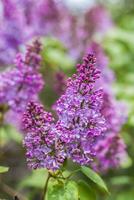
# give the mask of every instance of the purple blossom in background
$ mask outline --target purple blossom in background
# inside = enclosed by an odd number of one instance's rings
[[[113,23],[109,13],[108,12],[106,8],[102,5],[97,5],[95,6],[86,12],[85,17],[85,28],[87,31],[88,35],[93,36],[94,33],[102,35],[106,33],[109,29],[109,28],[113,27]]]
[[[105,172],[112,168],[115,168],[120,166],[121,162],[125,153],[125,145],[123,139],[120,138],[119,134],[124,123],[125,123],[127,116],[127,112],[125,112],[125,106],[121,101],[117,101],[115,97],[115,95],[112,90],[112,83],[114,79],[114,75],[108,66],[108,60],[105,54],[99,44],[95,43],[92,43],[90,48],[89,51],[95,53],[97,60],[97,64],[100,70],[102,71],[102,75],[98,83],[95,87],[102,86],[104,91],[103,96],[103,101],[101,109],[101,114],[104,116],[107,123],[107,129],[104,133],[103,137],[99,137],[101,138],[96,142],[95,146],[94,146],[97,151],[96,162],[97,163],[93,162],[93,167],[95,170]],[[117,141],[118,148],[114,148],[113,146]]]
[[[12,68],[6,70],[0,74],[0,105],[6,105],[8,108],[9,113],[10,111],[14,112],[22,114],[22,113],[25,109],[26,106],[30,99],[32,100],[33,99],[37,100],[38,99],[38,95],[42,88],[44,84],[41,74],[36,70],[39,69],[41,59],[39,55],[40,51],[40,44],[37,40],[32,44],[34,45],[29,46],[26,53],[23,59],[23,56],[19,54],[16,59],[16,67]]]
[[[54,88],[57,94],[60,95],[64,93],[67,83],[67,78],[65,74],[63,73],[65,72],[60,71],[55,74],[55,79]]]
[[[101,89],[95,90],[94,87],[96,81],[100,76],[100,71],[96,69],[95,60],[94,56],[92,54],[88,54],[83,60],[82,64],[77,65],[77,73],[68,79],[67,87],[64,94],[61,96],[54,106],[54,108],[57,113],[58,117],[58,121],[54,123],[51,114],[45,112],[42,106],[32,102],[28,105],[27,110],[23,117],[23,122],[22,124],[26,133],[24,144],[26,148],[27,152],[27,157],[28,165],[32,168],[36,168],[45,167],[50,170],[55,170],[60,168],[66,158],[70,158],[75,162],[81,165],[89,165],[96,153],[94,150],[94,144],[98,137],[106,130],[106,126],[105,121],[103,117],[100,112],[102,102],[102,98],[103,94]]]
[[[55,37],[61,40],[69,51],[69,54],[75,59],[79,59],[85,50],[85,46],[88,46],[92,39],[92,35],[98,33],[105,33],[109,28],[113,26],[112,21],[105,8],[100,5],[92,8],[84,14],[77,17],[65,6],[63,2],[58,2],[55,0],[21,0],[3,0],[2,3],[3,11],[2,18],[2,22],[0,25],[0,36],[1,40],[0,45],[0,62],[1,66],[6,65],[13,63],[13,60],[17,51],[30,39],[34,36],[50,36]]]
[[[94,146],[98,153],[96,155],[96,164],[94,161],[93,166],[93,168],[98,171],[104,173],[110,169],[114,168],[118,168],[120,166],[121,162],[124,158],[124,154],[126,158],[126,151],[124,142],[123,138],[119,135],[122,127],[125,122],[127,117],[127,113],[125,111],[125,105],[121,104],[123,103],[118,101],[114,98],[113,94],[107,93],[109,92],[104,91],[102,109],[101,107],[101,112],[104,117],[105,117],[107,124],[107,129],[104,133],[103,137],[100,137],[95,146]]]
[[[114,73],[110,68],[109,66],[109,62],[108,58],[105,53],[101,46],[99,46],[101,45],[95,42],[93,42],[90,44],[90,48],[88,48],[87,52],[90,52],[95,54],[96,58],[97,65],[98,67],[101,71],[102,75],[100,81],[101,82],[103,82],[98,84],[103,84],[103,88],[105,83],[105,85],[107,84],[109,88],[110,83],[111,85],[114,80],[115,80]],[[106,89],[106,86],[105,87]]]
[[[60,11],[58,5],[55,1],[56,0],[41,0],[37,2],[36,2],[34,6],[34,8],[32,14],[32,18],[33,22],[32,26],[33,26],[35,30],[34,30],[36,34],[43,35],[45,35],[54,36],[57,31],[59,30],[60,20],[61,15],[60,12],[62,12],[62,8]]]
[[[95,170],[99,172],[103,172],[104,173],[110,169],[113,169],[119,167],[124,159],[127,155],[126,154],[126,147],[123,140],[120,136],[119,134],[109,133],[106,137],[102,138],[103,139],[99,141],[98,145],[95,146],[95,151],[97,152],[96,155],[96,159],[95,157],[96,162],[93,162],[92,165]]]
[[[0,25],[0,64],[3,65],[7,65],[13,63],[13,59],[21,44],[24,43],[24,38],[26,33],[25,30],[25,21],[22,10],[16,2],[16,0],[2,0],[2,8],[3,6],[2,13],[2,19]],[[25,34],[22,33],[24,33],[25,31]]]

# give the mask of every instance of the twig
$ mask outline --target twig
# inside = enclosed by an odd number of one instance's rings
[[[2,188],[4,192],[5,192],[12,197],[17,197],[18,198],[16,195],[20,196],[19,197],[19,200],[27,200],[23,195],[17,192],[15,191],[17,190],[15,190],[9,186],[3,183],[2,184]]]

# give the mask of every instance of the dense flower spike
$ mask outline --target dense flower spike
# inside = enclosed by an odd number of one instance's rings
[[[22,10],[19,6],[16,0],[2,0],[2,19],[0,23],[0,64],[3,65],[7,65],[13,63],[13,60],[17,51],[18,51],[20,44],[21,46],[24,42],[24,38],[26,37],[28,31],[24,32],[26,31],[24,31],[26,27],[25,25],[25,21],[24,16]],[[25,32],[25,33],[25,37],[23,33]]]
[[[55,0],[41,0],[37,2],[39,3],[35,3],[32,15],[33,19],[33,24],[36,34],[38,34],[43,35],[43,34],[47,35],[51,35],[57,33],[59,25],[60,17],[60,12],[62,12],[62,10],[59,10],[59,9]]]
[[[68,155],[73,161],[83,165],[85,164],[89,164],[92,158],[95,153],[92,149],[92,146],[96,140],[102,133],[106,128],[105,119],[101,116],[100,111],[102,100],[103,93],[101,89],[95,90],[94,87],[95,81],[100,77],[100,71],[96,69],[95,59],[93,55],[89,54],[83,60],[82,64],[77,65],[77,74],[73,75],[73,78],[68,80],[68,84],[65,93],[60,98],[57,102],[55,106],[55,110],[56,110],[60,121],[63,127],[69,130],[68,137],[67,137],[69,141],[69,145],[67,145],[67,151]]]
[[[110,28],[113,26],[113,23],[111,18],[108,12],[104,6],[102,5],[96,5],[86,12],[85,17],[85,23],[87,31],[90,35],[91,36],[96,33],[97,34],[102,34],[102,35],[106,33],[109,29]]]
[[[38,99],[38,95],[42,88],[44,84],[44,82],[41,75],[37,70],[38,67],[39,69],[39,59],[40,61],[39,50],[37,53],[35,50],[37,47],[37,42],[36,40],[30,48],[28,47],[27,53],[26,54],[23,59],[22,55],[17,56],[16,61],[16,67],[9,69],[5,71],[0,74],[0,105],[6,105],[8,108],[8,110],[22,114],[21,112],[23,112],[26,106],[29,101],[29,99]]]
[[[94,53],[96,57],[97,66],[101,71],[101,77],[100,81],[103,83],[100,83],[104,86],[103,87],[107,84],[111,84],[114,80],[115,79],[113,71],[110,69],[108,65],[109,65],[109,61],[107,56],[105,55],[104,51],[100,45],[99,43],[93,42],[90,44],[90,48],[86,51]]]
[[[41,53],[41,44],[38,40],[34,40],[32,45],[28,45],[24,57],[22,56],[24,55],[18,54],[16,57],[16,65],[19,67],[21,67],[25,65],[31,67],[35,70],[39,70],[40,66],[41,58],[40,51]]]
[[[101,109],[101,114],[104,116],[107,123],[107,130],[104,132],[103,137],[101,136],[94,146],[97,151],[96,158],[97,156],[97,161],[92,163],[93,167],[95,167],[94,169],[98,171],[105,172],[109,170],[111,168],[117,167],[119,166],[122,159],[121,155],[124,155],[125,151],[125,147],[123,139],[117,139],[120,137],[119,134],[121,129],[123,125],[126,120],[127,115],[125,111],[125,105],[121,102],[116,100],[115,95],[112,90],[112,88],[111,84],[114,80],[114,76],[112,72],[108,67],[108,62],[107,58],[99,44],[95,43],[92,43],[90,48],[89,51],[92,52],[96,53],[97,60],[97,64],[99,68],[102,72],[102,75],[97,85],[95,86],[97,87],[101,85],[103,88],[103,101]],[[113,147],[112,143],[117,142],[119,145],[119,147],[114,149],[114,154],[111,154],[111,149],[109,139],[111,142],[112,147]],[[120,158],[119,160],[118,157],[118,152],[120,149]],[[122,110],[124,110],[123,114]],[[103,160],[102,156],[104,156]],[[122,149],[122,154],[121,152]]]
[[[66,157],[65,148],[63,141],[60,139],[60,135],[65,133],[64,132],[61,127],[57,124],[56,126],[54,123],[54,119],[53,119],[51,114],[47,112],[45,112],[43,106],[37,103],[31,102],[28,105],[26,113],[24,114],[23,121],[24,129],[26,133],[25,139],[24,142],[24,146],[26,147],[27,153],[26,153],[28,165],[29,167],[34,169],[39,168],[46,168],[54,171],[60,168],[60,167],[63,163]]]
[[[73,77],[68,79],[67,87],[64,94],[61,96],[54,106],[54,108],[57,112],[58,118],[57,122],[53,122],[52,116],[44,111],[42,106],[31,102],[28,106],[27,111],[24,115],[23,120],[23,124],[25,132],[27,133],[24,140],[24,144],[27,151],[27,155],[28,165],[33,168],[45,167],[51,170],[55,170],[60,168],[66,158],[70,158],[75,162],[81,165],[86,165],[90,163],[93,159],[96,153],[93,147],[98,137],[105,131],[106,127],[105,121],[103,117],[100,112],[102,99],[103,94],[101,89],[96,90],[94,89],[95,81],[100,77],[100,71],[96,69],[95,60],[93,55],[89,54],[83,59],[83,63],[77,66],[77,73],[73,75]]]
[[[103,172],[104,173],[110,169],[118,168],[120,165],[122,161],[126,156],[126,147],[123,140],[120,136],[119,134],[109,133],[106,137],[99,141],[98,145],[95,146],[96,156],[96,162],[93,162],[92,164],[94,169],[99,172]]]

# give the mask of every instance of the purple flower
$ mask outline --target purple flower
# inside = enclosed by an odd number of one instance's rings
[[[24,57],[24,59],[21,55],[17,56],[16,61],[16,66],[13,68],[8,69],[0,74],[0,105],[6,105],[8,108],[8,110],[22,114],[22,113],[25,109],[26,106],[30,99],[32,100],[33,99],[37,100],[38,99],[38,95],[42,88],[44,84],[44,82],[41,75],[37,70],[38,69],[40,64],[40,60],[39,51],[38,52],[36,51],[38,42],[36,41],[35,41],[32,46],[28,47],[28,49]]]
[[[95,90],[94,86],[96,81],[100,76],[100,71],[96,69],[95,60],[93,55],[89,54],[83,60],[82,64],[77,65],[77,73],[68,79],[68,83],[65,92],[59,99],[54,106],[55,111],[57,112],[58,120],[54,122],[51,114],[47,113],[43,111],[43,107],[35,103],[31,102],[28,107],[26,112],[23,117],[23,125],[26,135],[24,142],[27,152],[28,165],[33,168],[45,167],[50,170],[55,170],[60,168],[66,158],[70,158],[75,162],[81,165],[89,165],[96,153],[93,148],[96,141],[99,136],[105,131],[106,127],[105,121],[103,117],[100,112],[102,102],[102,98],[103,94],[101,89]]]
[[[110,84],[114,81],[115,77],[114,76],[114,72],[110,69],[109,65],[109,61],[108,58],[105,53],[103,49],[100,44],[96,43],[97,42],[93,42],[90,44],[90,48],[87,51],[91,53],[94,53],[96,57],[96,60],[97,66],[100,70],[102,75],[100,79],[100,82],[103,82],[98,84],[103,84],[103,86],[106,82],[106,84]]]
[[[25,145],[27,152],[26,154],[27,158],[28,166],[33,169],[40,168],[46,168],[54,171],[60,168],[64,161],[66,157],[64,142],[60,139],[60,136],[65,133],[64,132],[63,128],[57,123],[55,126],[54,121],[52,117],[51,113],[45,112],[43,106],[37,103],[31,102],[30,102],[27,107],[26,113],[24,114],[23,119],[24,130],[26,134],[24,141],[24,147]]]
[[[120,165],[122,161],[126,155],[126,147],[123,140],[120,136],[121,135],[117,134],[109,133],[106,137],[102,138],[95,147],[96,155],[95,162],[92,163],[93,168],[97,171],[104,173],[108,171],[110,169],[118,168]]]
[[[107,125],[107,130],[104,131],[103,136],[100,136],[100,137],[94,146],[97,151],[95,162],[92,163],[93,168],[98,171],[103,172],[103,173],[109,170],[109,169],[119,167],[124,156],[120,156],[125,154],[125,147],[123,139],[122,140],[120,135],[119,134],[124,123],[125,123],[127,114],[125,110],[125,106],[121,101],[117,101],[115,95],[112,90],[112,86],[111,83],[113,82],[114,78],[112,71],[109,69],[108,64],[108,60],[106,56],[100,46],[96,43],[92,43],[91,47],[90,48],[90,52],[92,52],[96,53],[97,62],[98,68],[102,71],[102,75],[99,81],[96,85],[97,89],[100,85],[103,87],[103,101],[101,109],[101,113],[104,117],[106,121]],[[112,149],[114,144],[117,142],[118,148]],[[124,112],[121,111],[124,110]],[[113,154],[111,152],[112,150]]]
[[[102,5],[98,5],[96,6],[95,6],[91,9],[86,12],[85,17],[85,25],[86,29],[90,36],[93,36],[95,34],[102,34],[102,35],[106,33],[109,29],[110,28],[113,26],[113,23],[111,18],[108,12],[104,6]]]
[[[68,156],[75,162],[79,163],[83,165],[85,164],[89,164],[93,157],[95,153],[92,149],[92,146],[96,140],[97,137],[101,135],[106,128],[105,121],[100,112],[102,101],[103,94],[101,89],[95,90],[94,86],[96,81],[100,75],[100,71],[96,69],[95,60],[94,56],[92,54],[88,54],[83,60],[82,64],[77,65],[77,74],[73,75],[72,79],[68,79],[68,84],[65,93],[61,96],[57,102],[54,107],[57,112],[57,114],[62,125],[65,129],[69,130],[68,140],[70,136],[69,147],[67,144],[67,150]]]
[[[24,31],[26,36],[26,33],[24,29],[25,27],[25,20],[23,14],[22,9],[20,9],[18,4],[17,4],[16,0],[3,0],[2,3],[2,20],[0,24],[0,36],[1,40],[0,45],[0,64],[2,65],[9,64],[13,63],[13,59],[21,44],[24,43]]]
[[[39,0],[41,1],[36,2],[33,9],[32,15],[32,19],[33,23],[32,25],[34,28],[35,33],[41,35],[55,35],[55,33],[57,33],[59,25],[60,19],[60,12],[62,12],[62,10],[59,10],[59,8],[55,0]]]

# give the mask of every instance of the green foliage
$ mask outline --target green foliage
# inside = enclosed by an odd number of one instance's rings
[[[4,173],[8,171],[9,169],[9,167],[1,166],[0,167],[0,173]]]
[[[47,170],[43,169],[36,169],[38,170],[33,170],[31,175],[28,176],[23,179],[19,186],[19,188],[25,188],[30,187],[39,188],[43,188],[46,182],[48,174]]]
[[[85,181],[81,180],[78,182],[79,193],[80,199],[81,200],[96,200],[96,195],[93,189],[89,187],[89,186]]]
[[[52,70],[57,70],[62,69],[60,70],[66,71],[70,70],[74,66],[74,62],[72,58],[68,55],[67,50],[64,46],[62,42],[57,39],[47,37],[49,38],[44,38],[42,39],[43,43],[42,57],[43,59],[42,66],[46,68],[48,67],[54,69]]]
[[[51,177],[49,184],[48,183],[47,198],[45,199],[50,200],[78,200],[78,191],[77,184],[73,181],[59,181],[52,178]]]
[[[20,143],[22,140],[22,136],[13,126],[9,125],[4,125],[0,127],[0,137],[1,143],[5,143],[10,141],[13,140],[18,143]]]
[[[106,193],[110,193],[108,191],[108,189],[106,185],[102,179],[98,174],[88,167],[82,166],[81,169],[82,173],[85,175],[93,182],[103,191]]]
[[[121,185],[119,186],[123,185],[126,185],[134,182],[134,176],[133,178],[128,176],[116,176],[118,177],[114,177],[110,179],[111,184],[114,185]]]

